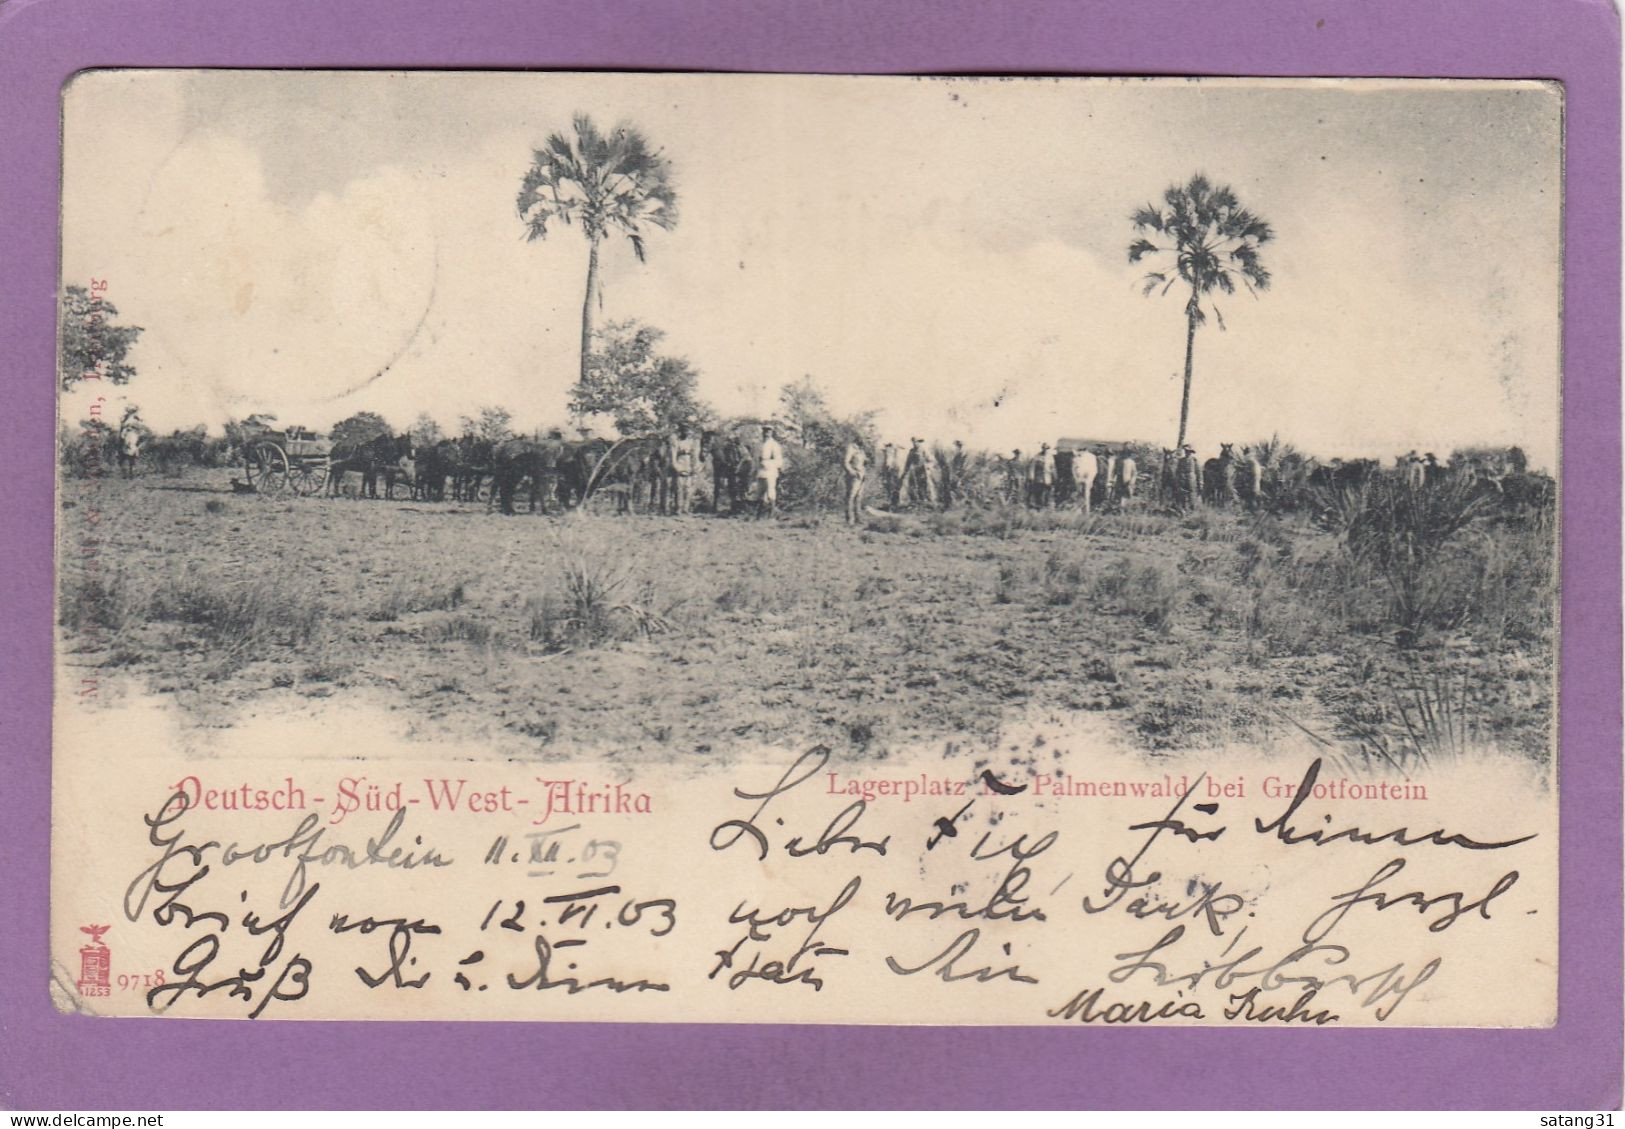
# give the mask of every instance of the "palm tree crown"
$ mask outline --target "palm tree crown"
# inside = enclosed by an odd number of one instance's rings
[[[1193,288],[1188,304],[1198,325],[1206,322],[1200,299],[1215,290],[1233,295],[1238,280],[1251,292],[1266,290],[1272,277],[1260,260],[1259,247],[1274,238],[1270,224],[1240,205],[1232,188],[1213,185],[1199,172],[1183,186],[1172,186],[1165,191],[1163,209],[1148,205],[1136,210],[1131,217],[1135,230],[1143,234],[1127,249],[1130,263],[1139,263],[1148,256],[1163,254],[1172,256],[1172,264],[1145,274],[1143,294],[1158,290],[1165,294],[1178,280]],[[1223,318],[1215,305],[1214,311],[1223,329]],[[1154,234],[1160,242],[1146,236]]]
[[[599,299],[598,261],[599,243],[616,232],[627,236],[640,263],[645,257],[644,236],[648,225],[670,230],[677,222],[676,196],[671,184],[671,164],[637,129],[625,124],[617,125],[606,137],[586,115],[577,113],[573,118],[574,139],[554,132],[542,148],[533,150],[533,163],[524,175],[516,202],[519,216],[527,227],[527,241],[544,239],[550,222],[556,220],[567,225],[579,223],[589,245],[588,271],[582,310],[580,358],[580,380],[588,381],[588,359],[593,349],[593,311]]]
[[[1189,416],[1195,330],[1206,321],[1204,301],[1211,306],[1222,330],[1224,318],[1210,295],[1215,291],[1233,295],[1238,282],[1255,295],[1270,285],[1271,275],[1261,262],[1259,248],[1274,237],[1269,224],[1240,205],[1231,187],[1213,184],[1199,172],[1183,185],[1173,185],[1164,192],[1164,207],[1148,205],[1134,211],[1130,219],[1139,237],[1128,247],[1128,261],[1137,265],[1151,256],[1163,256],[1162,267],[1145,274],[1142,294],[1166,293],[1179,281],[1191,287],[1185,306],[1187,325],[1184,377],[1177,445],[1184,446]]]
[[[573,117],[574,140],[559,133],[551,134],[542,148],[533,151],[533,164],[524,175],[516,203],[520,217],[526,223],[528,241],[545,238],[549,221],[557,220],[567,225],[579,222],[587,239],[594,244],[615,231],[626,234],[641,262],[645,254],[643,238],[646,224],[669,230],[677,223],[676,195],[670,183],[671,163],[637,129],[622,123],[605,136],[584,113]]]

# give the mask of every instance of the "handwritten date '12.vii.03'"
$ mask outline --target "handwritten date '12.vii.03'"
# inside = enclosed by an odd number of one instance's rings
[[[80,967],[70,1006],[97,1013],[290,1019],[328,1017],[692,1021],[1291,1025],[1304,1027],[1549,1022],[1555,960],[1551,834],[1447,774],[1396,782],[1341,779],[1321,761],[1240,771],[1070,776],[988,764],[972,777],[888,767],[882,779],[822,748],[707,773],[491,774],[490,779],[353,773],[328,783],[287,775],[216,784],[194,772],[175,775],[144,804],[111,794],[58,908],[59,967]],[[1495,982],[1526,984],[1518,993],[1484,991]]]

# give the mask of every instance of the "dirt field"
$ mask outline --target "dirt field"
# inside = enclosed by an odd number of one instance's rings
[[[1547,534],[1506,533],[1469,540],[1455,599],[1473,612],[1420,647],[1400,648],[1383,624],[1381,581],[1349,572],[1331,536],[1286,518],[1227,513],[1050,515],[1014,510],[874,517],[864,529],[847,528],[832,514],[769,521],[598,515],[499,517],[474,504],[263,498],[230,492],[230,471],[197,471],[184,478],[66,479],[61,490],[61,619],[69,675],[171,696],[195,726],[230,726],[258,712],[369,695],[404,713],[419,734],[487,743],[495,756],[549,758],[590,750],[618,755],[723,755],[740,747],[818,742],[880,758],[896,747],[994,741],[1016,718],[1082,716],[1146,752],[1312,741],[1349,764],[1447,756],[1491,745],[1542,757],[1551,744],[1553,593]]]

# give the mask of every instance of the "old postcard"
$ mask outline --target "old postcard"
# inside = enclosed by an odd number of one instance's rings
[[[893,1024],[1539,1027],[1557,1021],[1557,791],[1563,91],[1553,83],[1491,81],[922,78],[758,75],[107,70],[82,73],[64,90],[51,965],[58,1007],[105,1016]]]

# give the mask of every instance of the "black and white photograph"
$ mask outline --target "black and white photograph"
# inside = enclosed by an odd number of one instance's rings
[[[542,758],[608,747],[629,758],[724,757],[737,748],[823,741],[873,757],[973,736],[987,742],[1024,714],[1080,711],[1146,755],[1312,735],[1356,767],[1503,750],[1544,761],[1552,748],[1558,411],[1558,96],[1539,84],[566,77],[108,72],[83,76],[70,91],[61,360],[62,625],[67,665],[107,690],[159,695],[200,726],[361,698],[504,754]]]
[[[653,818],[715,854],[818,857],[931,851],[941,908],[983,881],[943,871],[942,854],[1022,830],[973,930],[901,946],[833,992],[809,969],[858,960],[836,913],[911,928],[924,898],[855,874],[773,920],[821,925],[767,974],[728,938],[697,945],[698,1018],[936,1022],[1337,1022],[1540,1024],[1555,1015],[1555,859],[1561,368],[1562,90],[1536,81],[902,77],[664,74],[110,70],[81,73],[65,91],[59,370],[57,835],[89,835],[69,814],[124,796],[132,836],[171,784],[189,820],[312,812],[303,835],[262,841],[315,873],[367,818],[431,856],[430,809],[524,814],[526,821]],[[1548,852],[1517,874],[1463,877],[1445,925],[1442,887],[1417,892],[1369,850],[1285,922],[1310,952],[1365,917],[1472,948],[1475,970],[1537,954],[1527,1000],[1463,1000],[1431,952],[1298,991],[1177,995],[1146,953],[1202,888],[1213,963],[1269,889],[1284,898],[1342,838],[1496,865],[1495,849]],[[1120,925],[1139,964],[1064,987],[1008,938],[1078,896],[1105,904],[1177,871],[1178,890]],[[1242,876],[1221,883],[1209,862],[1132,881],[1122,829],[1060,865],[1091,802],[1206,849],[1194,820],[1235,814],[1231,832],[1294,856],[1280,871],[1249,847]],[[230,1003],[177,959],[168,980],[98,1006],[297,1018],[290,990]],[[616,965],[568,992],[609,985],[625,1010],[678,982],[667,957],[660,976]],[[61,911],[58,986],[83,998],[84,922]],[[980,1006],[958,982],[974,973],[1031,1004]],[[514,990],[564,983],[545,954],[506,978]],[[478,995],[478,969],[446,960],[431,986]],[[505,866],[511,839],[492,830],[458,857]],[[1025,791],[1039,824],[1006,823],[988,804]],[[402,1015],[377,992],[338,1017]],[[750,976],[790,985],[752,1012]],[[603,845],[568,856],[589,885]]]

